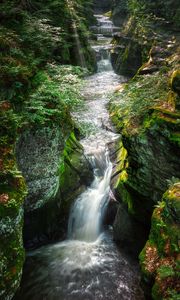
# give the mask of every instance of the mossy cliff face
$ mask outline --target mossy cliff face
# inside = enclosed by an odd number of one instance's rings
[[[110,10],[112,5],[112,1],[110,0],[104,0],[98,1],[100,0],[95,0],[93,1],[94,5],[94,10],[98,12],[98,11],[102,12],[106,12]]]
[[[162,63],[163,56],[169,50],[167,46],[170,37],[172,40],[173,32],[178,31],[180,19],[180,12],[178,0],[165,2],[161,0],[156,1],[130,0],[129,1],[123,0],[116,0],[114,3],[113,15],[115,21],[122,20],[124,24],[118,24],[123,26],[121,32],[114,35],[114,51],[112,51],[112,64],[117,73],[128,76],[133,76],[136,74],[137,70],[143,63],[147,61],[148,53],[151,47],[164,42],[165,53],[163,53],[161,48],[161,59],[158,63]],[[152,71],[156,70],[152,67]]]
[[[22,104],[12,104],[14,98],[10,101],[2,101],[0,105],[2,126],[0,134],[0,148],[1,152],[0,163],[1,181],[0,208],[1,224],[0,239],[1,269],[2,295],[3,299],[11,299],[19,285],[24,261],[24,251],[22,238],[23,224],[24,222],[24,242],[27,247],[34,247],[50,240],[62,237],[66,228],[70,206],[76,195],[91,181],[92,173],[88,162],[84,156],[82,147],[77,140],[74,133],[75,126],[69,112],[83,103],[79,92],[83,71],[78,67],[49,65],[45,70],[40,72],[33,78],[36,82],[36,87]]]
[[[153,286],[152,291],[152,298],[156,300],[167,299],[178,299],[179,287],[179,276],[178,272],[179,268],[179,247],[180,229],[179,225],[180,213],[180,182],[171,186],[164,195],[161,201],[153,213],[151,223],[151,229],[148,241],[145,246],[140,255],[140,259],[143,275],[143,283],[147,285],[148,281]]]
[[[124,86],[123,90],[116,95],[110,106],[111,116],[113,121],[117,128],[121,132],[122,137],[116,169],[117,179],[115,186],[116,192],[126,205],[128,210],[133,217],[147,225],[152,212],[153,207],[162,196],[168,185],[168,182],[174,178],[180,178],[179,163],[179,159],[178,155],[179,151],[179,109],[174,107],[179,103],[179,96],[169,89],[169,79],[158,73],[150,76],[137,76],[126,85]],[[153,90],[150,89],[153,85]]]
[[[11,299],[19,286],[24,259],[24,251],[22,238],[23,222],[25,225],[24,236],[27,246],[34,246],[51,238],[56,238],[59,224],[64,224],[68,217],[68,213],[71,200],[68,193],[73,189],[73,195],[86,183],[81,181],[81,175],[89,177],[89,166],[83,155],[83,150],[74,136],[74,126],[70,113],[81,101],[79,90],[80,78],[85,72],[78,67],[73,67],[66,64],[86,66],[90,71],[95,69],[95,59],[88,42],[88,32],[87,27],[92,15],[89,9],[92,5],[90,1],[85,5],[83,0],[75,1],[30,1],[2,0],[0,4],[0,48],[1,52],[0,61],[0,121],[1,125],[0,134],[0,299]],[[88,170],[86,174],[75,175],[77,168]],[[69,190],[65,188],[66,183],[65,176],[67,177]],[[70,176],[75,177],[71,187]],[[84,21],[88,11],[88,19]],[[60,226],[58,233],[63,231]],[[33,243],[27,243],[31,239]],[[37,223],[38,217],[41,222]],[[70,163],[74,167],[69,167]]]
[[[141,65],[131,65],[129,58],[133,57],[134,51],[129,52],[125,60],[125,64],[120,66],[126,70],[121,72],[127,75],[132,66],[134,71],[128,75],[136,75],[126,83],[118,87],[110,103],[110,112],[112,120],[121,136],[121,140],[117,146],[117,155],[112,182],[116,196],[120,203],[113,227],[114,227],[114,237],[122,245],[126,245],[128,250],[136,254],[139,254],[148,238],[148,234],[151,227],[151,234],[149,240],[150,242],[153,233],[158,235],[157,247],[164,243],[162,234],[161,226],[153,223],[153,221],[151,226],[151,217],[153,213],[153,219],[157,212],[153,212],[155,206],[162,197],[169,185],[179,181],[180,175],[179,149],[180,145],[180,139],[179,84],[179,38],[176,32],[176,26],[174,22],[167,31],[163,29],[168,19],[158,21],[157,16],[149,17],[146,21],[142,19],[140,15],[147,12],[139,9],[139,15],[133,13],[129,11],[130,18],[123,29],[122,34],[117,35],[116,40],[117,44],[115,50],[119,56],[120,60],[124,59],[121,54],[126,52],[127,45],[130,41],[129,47],[134,44],[134,40],[141,45],[140,53],[142,59],[138,61],[145,62]],[[168,279],[166,284],[161,284],[158,278],[160,286],[155,285],[152,292],[154,299],[162,299],[168,295]],[[173,275],[169,282],[172,290],[176,284],[177,278],[177,273],[172,271]],[[166,223],[167,231],[163,233],[170,236],[171,228],[171,222],[163,219]],[[162,255],[161,272],[168,271],[168,265],[166,271],[166,262]],[[152,271],[150,278],[153,280],[160,273]],[[173,243],[177,245],[177,235],[174,233],[175,242],[172,237]],[[176,293],[171,295],[168,299],[176,299]],[[118,45],[118,37],[121,41]],[[134,37],[133,42],[130,40]],[[177,188],[179,185],[173,186]],[[148,280],[149,285],[151,280]]]
[[[83,149],[72,131],[64,137],[60,128],[47,128],[26,131],[20,136],[16,151],[18,159],[18,164],[25,178],[28,188],[28,194],[24,204],[25,214],[24,234],[25,244],[28,247],[33,247],[37,245],[62,236],[66,232],[66,228],[70,207],[75,197],[82,191],[83,187],[91,182],[92,174],[89,163],[83,153]]]
[[[128,5],[127,0],[115,0],[114,2],[113,0],[112,15],[113,21],[116,26],[123,26],[123,25],[127,19],[128,15]]]
[[[139,21],[134,15],[130,16],[126,15],[125,14],[123,24],[121,24],[122,28],[120,33],[118,32],[114,34],[113,42],[114,48],[111,53],[111,59],[114,70],[119,74],[131,77],[135,75],[138,69],[147,58],[148,52],[153,42],[153,39],[151,29],[147,26],[149,25],[148,21]],[[118,19],[119,14],[115,17]]]
[[[27,192],[26,185],[21,173],[18,171],[15,156],[15,144],[17,133],[17,124],[14,122],[16,118],[9,102],[5,101],[0,104],[1,111],[0,116],[2,126],[0,132],[1,136],[0,141],[0,299],[11,299],[18,287],[20,283],[24,258],[24,252],[22,236],[23,220],[23,202]]]

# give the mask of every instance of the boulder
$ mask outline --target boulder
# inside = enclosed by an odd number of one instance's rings
[[[66,229],[69,212],[72,202],[75,198],[82,190],[86,185],[90,184],[93,174],[89,163],[84,155],[82,147],[77,140],[73,132],[69,134],[64,138],[62,131],[58,128],[51,128],[47,127],[40,129],[32,129],[23,133],[19,139],[16,149],[17,156],[19,167],[22,171],[28,187],[28,193],[24,205],[25,212],[24,235],[24,239],[26,247],[34,247],[40,244],[47,242],[47,240],[55,239],[64,236]]]

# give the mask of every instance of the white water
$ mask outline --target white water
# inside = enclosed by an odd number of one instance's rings
[[[24,269],[23,278],[20,291],[15,299],[18,300],[127,300],[144,300],[143,294],[139,286],[139,274],[137,270],[137,266],[128,260],[119,250],[115,243],[113,242],[111,229],[107,230],[103,229],[102,222],[105,211],[109,200],[110,188],[110,180],[112,169],[112,164],[109,159],[107,144],[118,138],[117,134],[112,131],[112,127],[106,107],[109,100],[109,93],[112,93],[117,85],[124,81],[124,78],[117,75],[113,72],[108,53],[111,49],[110,40],[106,38],[99,38],[103,44],[99,45],[99,39],[96,45],[93,46],[97,54],[102,51],[107,51],[106,57],[101,56],[98,66],[98,73],[87,78],[83,93],[86,100],[86,110],[74,114],[74,119],[79,122],[84,122],[94,129],[92,133],[88,134],[81,142],[85,148],[85,153],[89,158],[93,166],[94,172],[94,180],[91,186],[83,193],[78,198],[72,208],[69,221],[68,235],[69,239],[65,241],[43,247],[35,251],[28,253]],[[102,61],[104,58],[108,66],[108,69]],[[102,21],[104,16],[99,17]]]
[[[110,182],[112,171],[112,164],[110,161],[107,143],[112,141],[118,138],[118,135],[106,129],[107,127],[113,129],[109,121],[109,116],[106,107],[108,100],[108,93],[112,91],[114,87],[119,81],[119,77],[113,71],[110,59],[110,51],[111,47],[109,39],[105,39],[101,46],[92,45],[92,47],[100,57],[100,58],[97,64],[98,68],[97,73],[89,78],[84,89],[84,97],[88,99],[88,110],[73,115],[79,122],[88,121],[96,127],[96,134],[89,136],[82,141],[86,154],[89,153],[94,172],[94,180],[90,188],[87,189],[76,201],[71,210],[68,227],[68,239],[79,240],[89,242],[94,242],[99,236],[101,232],[103,218],[108,204],[110,191]],[[106,32],[113,28],[113,23],[106,17],[98,15],[99,28],[103,31]],[[91,97],[94,100],[90,101]],[[98,41],[99,34],[97,38]]]
[[[112,36],[114,32],[118,31],[119,29],[119,27],[114,26],[114,25],[110,19],[109,18],[109,17],[103,15],[97,14],[99,15],[95,15],[95,16],[97,20],[97,26],[93,26],[92,29],[95,33],[104,35],[105,36]]]
[[[68,228],[68,237],[71,239],[81,240],[89,242],[92,242],[96,240],[100,234],[103,216],[108,203],[110,188],[110,182],[112,170],[112,164],[109,159],[108,150],[104,152],[96,153],[93,157],[94,177],[95,177],[91,187],[86,190],[76,201],[72,209],[70,216]]]

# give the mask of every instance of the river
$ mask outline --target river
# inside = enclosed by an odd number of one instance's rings
[[[110,300],[140,300],[144,299],[143,293],[139,285],[139,271],[136,263],[126,257],[117,246],[113,240],[112,235],[112,228],[104,229],[102,224],[104,215],[110,196],[110,182],[112,171],[112,164],[109,158],[109,153],[107,145],[118,138],[117,134],[113,132],[113,129],[109,119],[109,115],[106,107],[109,100],[109,95],[114,91],[116,86],[125,81],[125,78],[119,76],[114,73],[110,60],[111,40],[111,35],[115,29],[109,18],[101,15],[96,15],[98,22],[98,26],[94,29],[97,39],[92,46],[96,52],[98,61],[98,68],[97,73],[87,78],[82,92],[86,101],[86,108],[81,111],[73,114],[74,119],[80,123],[86,123],[88,127],[92,129],[90,134],[85,137],[81,142],[84,147],[86,156],[88,157],[93,167],[94,173],[94,180],[91,186],[77,198],[70,212],[68,230],[68,238],[66,241],[44,246],[34,251],[28,252],[23,274],[21,288],[15,299],[20,300]]]

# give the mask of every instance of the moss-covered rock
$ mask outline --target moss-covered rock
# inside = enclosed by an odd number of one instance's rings
[[[113,1],[112,15],[113,21],[116,27],[117,26],[123,26],[123,25],[127,19],[128,15],[128,4],[127,0],[117,0]]]
[[[12,299],[20,283],[24,257],[24,251],[22,235],[23,223],[25,223],[24,240],[32,239],[36,245],[56,236],[56,232],[52,233],[55,227],[59,233],[58,226],[62,219],[67,217],[68,209],[62,218],[59,214],[62,197],[60,190],[60,177],[62,168],[66,170],[70,167],[66,166],[64,150],[67,142],[72,136],[74,128],[70,113],[75,104],[80,103],[79,83],[81,75],[83,75],[79,67],[68,66],[67,64],[82,65],[79,59],[81,54],[86,64],[82,66],[86,67],[93,71],[95,67],[95,57],[89,45],[87,26],[92,13],[85,11],[91,7],[91,3],[84,5],[84,1],[71,1],[71,8],[66,1],[58,1],[42,3],[35,1],[23,1],[17,5],[17,1],[6,0],[0,2],[0,49],[2,54],[0,58],[0,121],[1,125],[0,132],[0,299],[6,300]],[[75,163],[80,165],[81,159],[85,171],[89,166],[83,155],[80,145]],[[76,176],[72,185],[73,195],[84,182],[80,184],[80,178]],[[27,193],[27,188],[20,169],[27,181],[28,194],[24,204],[24,200]],[[83,50],[77,49],[77,37]],[[67,173],[67,177],[75,174],[75,169],[71,173]],[[73,31],[76,24],[77,36]],[[77,152],[73,147],[72,153]],[[86,22],[84,16],[88,14]],[[69,160],[73,155],[69,153]],[[70,194],[70,178],[69,181],[69,190]],[[18,155],[18,167],[16,160]],[[61,193],[65,199],[65,193]],[[39,235],[42,239],[39,243]]]
[[[120,149],[119,154],[118,163],[116,169],[120,169],[124,159],[121,154],[126,152],[126,164],[124,169],[119,174],[115,187],[117,192],[124,203],[128,203],[129,212],[146,224],[152,213],[153,206],[162,196],[163,192],[167,189],[168,181],[175,177],[180,178],[179,167],[179,157],[178,159],[179,146],[180,116],[178,103],[179,97],[177,87],[175,92],[172,81],[178,77],[178,44],[174,41],[173,48],[169,47],[163,53],[164,42],[159,46],[151,49],[150,53],[151,61],[160,61],[160,55],[169,63],[164,69],[164,64],[158,64],[158,71],[149,74],[143,73],[139,73],[132,79],[128,83],[123,85],[119,92],[117,90],[112,99],[110,105],[111,118],[117,129],[122,135],[122,143],[125,150]]]
[[[128,76],[134,76],[139,68],[141,73],[146,74],[155,72],[159,69],[159,65],[167,66],[165,57],[168,52],[172,50],[176,37],[178,40],[178,35],[174,36],[174,32],[178,29],[177,23],[180,19],[180,12],[178,4],[178,0],[162,2],[161,0],[155,1],[127,0],[116,0],[114,3],[114,8],[113,12],[115,16],[115,20],[121,20],[123,26],[120,33],[115,34],[113,40],[114,46],[114,50],[112,53],[112,60],[113,66],[117,73]],[[146,62],[149,55],[149,63]]]
[[[158,202],[168,185],[168,181],[175,177],[180,178],[178,153],[179,151],[179,110],[174,108],[176,96],[174,95],[174,100],[169,105],[169,97],[168,78],[162,76],[158,81],[158,75],[152,75],[144,78],[139,76],[130,81],[120,93],[116,95],[110,106],[111,117],[118,130],[122,133],[122,144],[119,151],[117,162],[116,171],[120,170],[114,187],[118,196],[123,202],[127,204],[129,212],[136,218],[145,224],[147,223],[151,215],[154,204]],[[154,90],[150,89],[154,81]],[[164,100],[166,96],[166,103]]]
[[[113,67],[118,74],[127,76],[131,77],[135,75],[138,69],[141,67],[142,63],[146,61],[148,56],[149,51],[153,42],[151,31],[149,27],[149,23],[143,22],[138,19],[134,16],[130,16],[123,25],[123,27],[120,33],[117,32],[114,36],[113,40],[114,48],[111,54],[111,58]]]
[[[0,104],[0,117],[2,125],[0,131],[0,299],[11,299],[16,291],[20,283],[22,273],[22,269],[24,261],[24,252],[22,236],[23,220],[23,202],[27,192],[25,181],[17,167],[15,153],[15,144],[18,124],[16,115],[13,112],[10,103],[5,101]]]
[[[114,69],[118,74],[128,76],[134,76],[137,70],[142,64],[142,48],[140,44],[136,41],[129,38],[125,38],[122,36],[119,37],[115,35],[115,38],[117,45],[111,53],[111,61]]]
[[[180,183],[178,182],[171,186],[168,190],[164,195],[162,200],[155,209],[153,213],[151,224],[151,229],[150,233],[149,238],[145,246],[140,255],[140,261],[142,269],[143,275],[143,280],[146,284],[150,281],[154,283],[152,290],[152,298],[156,300],[165,299],[178,299],[179,285],[178,263],[179,247],[179,240],[180,236],[179,229],[180,207]]]
[[[109,107],[112,121],[115,124],[117,131],[122,134],[121,145],[118,145],[118,152],[114,174],[113,183],[117,199],[121,202],[120,208],[114,224],[114,231],[116,240],[123,242],[123,238],[132,245],[133,237],[135,242],[135,237],[134,228],[140,224],[145,229],[144,233],[147,234],[154,205],[158,202],[167,188],[170,181],[180,177],[180,168],[178,155],[180,142],[179,137],[180,126],[179,101],[178,89],[173,87],[173,77],[178,86],[178,81],[176,76],[179,62],[178,57],[179,50],[177,41],[170,32],[163,41],[164,33],[160,32],[159,37],[155,44],[151,47],[148,62],[143,65],[134,77],[127,83],[122,85],[120,89],[116,91],[110,103]],[[129,229],[131,233],[128,237],[122,234],[121,229],[121,219],[124,224],[125,219],[133,230]],[[134,22],[134,33],[138,28]],[[148,31],[144,38],[144,42],[149,35]],[[126,36],[129,40],[129,28]],[[122,219],[122,211],[125,210],[124,217]],[[132,66],[128,63],[127,70]],[[137,34],[135,39],[140,40]]]
[[[92,173],[89,163],[83,153],[83,149],[77,140],[73,132],[71,131],[64,136],[61,129],[57,127],[54,128],[47,127],[40,129],[33,129],[25,132],[20,136],[16,151],[17,154],[19,167],[22,171],[27,183],[28,189],[28,194],[24,204],[25,213],[24,236],[25,242],[27,246],[32,247],[47,241],[49,239],[53,239],[65,233],[71,203],[84,186],[90,183],[92,178]]]
[[[128,3],[129,18],[120,34],[116,34],[114,41],[115,49],[114,63],[120,63],[116,70],[128,74],[129,70],[134,69],[131,75],[136,75],[128,83],[123,85],[114,95],[110,104],[111,118],[122,138],[117,157],[112,184],[115,190],[116,196],[120,203],[119,209],[114,224],[114,234],[117,241],[129,243],[129,249],[136,245],[140,238],[136,236],[136,230],[142,234],[138,227],[148,228],[153,210],[170,184],[179,180],[180,176],[179,150],[180,142],[179,83],[179,38],[175,30],[175,20],[167,15],[164,8],[172,5],[172,14],[176,16],[177,1],[164,3],[160,1],[130,1]],[[153,299],[177,299],[178,276],[177,271],[178,229],[177,221],[179,217],[179,184],[175,184],[164,196],[162,203],[155,210],[152,217],[151,230],[148,241],[140,256],[144,282],[148,282],[150,291],[155,279],[153,291]],[[132,46],[140,44],[139,52],[140,58],[139,63],[141,67],[137,70],[138,64],[132,64],[130,59],[136,51],[136,47]],[[175,201],[170,201],[170,193],[172,196],[175,190]],[[147,230],[144,231],[147,239]]]

